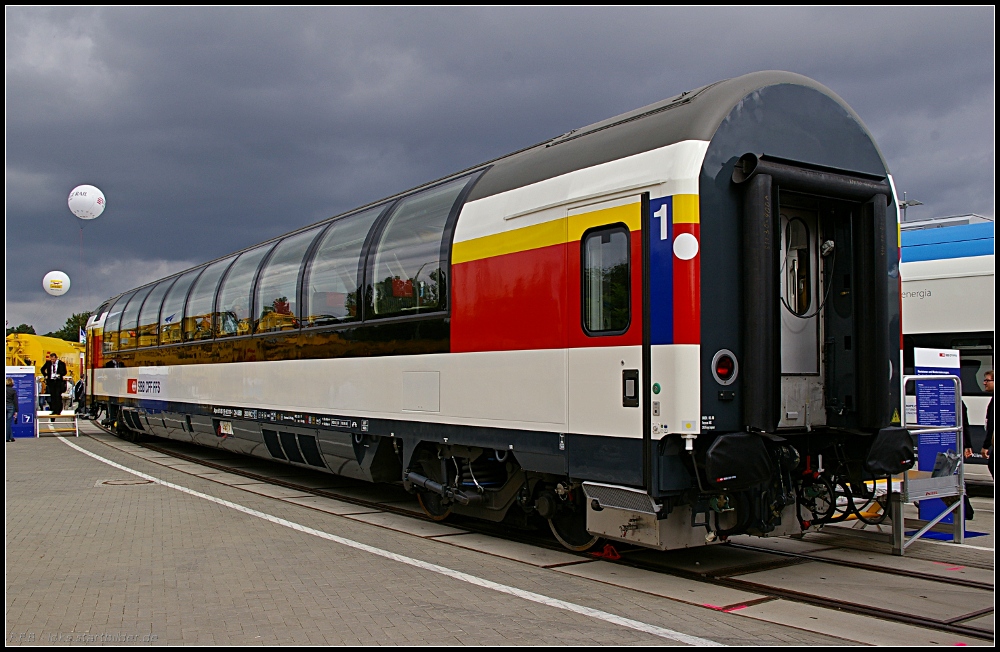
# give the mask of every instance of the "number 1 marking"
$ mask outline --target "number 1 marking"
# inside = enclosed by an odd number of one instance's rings
[[[666,202],[652,215],[655,217],[660,218],[660,240],[668,240],[668,212]]]

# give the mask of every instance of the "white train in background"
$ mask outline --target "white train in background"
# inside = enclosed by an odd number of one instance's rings
[[[910,230],[904,226],[901,238],[902,320],[904,336],[904,371],[913,374],[913,347],[955,349],[960,351],[963,398],[971,428],[972,448],[978,454],[985,434],[984,421],[989,398],[983,382],[985,372],[994,368],[995,324],[995,275],[994,224],[991,220],[973,221],[979,216],[971,216],[967,223],[948,226],[934,226],[936,221],[927,221]],[[969,482],[993,482],[981,459],[974,458],[965,472]],[[907,397],[908,404],[915,399]]]

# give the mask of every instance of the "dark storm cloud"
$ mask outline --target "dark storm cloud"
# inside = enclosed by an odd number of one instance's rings
[[[42,332],[58,328],[70,313],[91,309],[106,296],[581,126],[722,79],[761,69],[789,70],[813,77],[842,96],[864,120],[884,153],[899,189],[924,202],[921,216],[967,213],[993,214],[994,119],[993,8],[812,9],[752,8],[502,9],[227,9],[8,8],[6,12],[7,132],[7,321],[32,323]],[[108,211],[83,229],[66,207],[67,191],[82,182],[97,185],[108,195]],[[74,279],[72,292],[56,300],[41,293],[40,279],[50,269],[63,269]]]

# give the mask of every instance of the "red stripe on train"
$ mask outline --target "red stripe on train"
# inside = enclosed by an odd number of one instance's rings
[[[696,223],[674,223],[673,228],[675,243],[678,236],[682,234],[692,234],[699,243],[698,253],[690,260],[683,260],[675,255],[673,259],[674,325],[674,344],[699,344],[701,319],[700,310],[700,225]]]

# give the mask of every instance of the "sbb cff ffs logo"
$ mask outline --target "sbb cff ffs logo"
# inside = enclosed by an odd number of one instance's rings
[[[161,384],[159,380],[146,380],[130,378],[127,381],[127,393],[132,394],[160,394],[161,390]]]

